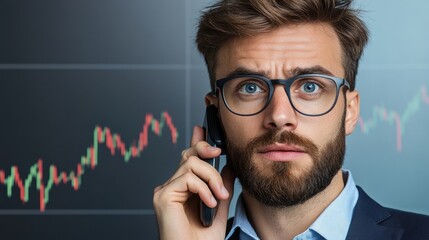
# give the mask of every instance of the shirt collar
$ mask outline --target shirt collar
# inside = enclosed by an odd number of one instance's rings
[[[346,184],[344,188],[337,198],[329,205],[309,228],[313,230],[322,236],[326,239],[345,239],[347,235],[350,224],[352,219],[353,211],[358,199],[358,191],[350,171],[345,169],[343,172],[344,179],[346,180]]]
[[[244,205],[244,202],[241,194],[238,198],[236,206],[235,214],[233,222],[232,227],[225,239],[226,240],[227,240],[232,237],[234,233],[237,229],[238,227],[238,231],[242,231],[240,233],[240,239],[246,239],[259,240],[259,238],[256,233],[254,229],[250,223],[247,217]]]
[[[343,174],[346,184],[344,188],[337,198],[329,205],[309,228],[309,230],[315,231],[325,239],[345,239],[351,222],[354,208],[358,199],[358,192],[355,183],[349,170],[343,170]],[[240,239],[245,239],[260,240],[247,217],[242,196],[240,196],[237,202],[235,214],[231,230],[230,230],[225,239],[227,240],[231,238],[236,230],[240,231]]]

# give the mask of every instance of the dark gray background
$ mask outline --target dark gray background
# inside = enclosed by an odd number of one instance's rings
[[[148,147],[139,158],[126,163],[118,156],[112,157],[105,148],[100,147],[100,163],[95,170],[85,173],[80,190],[75,191],[68,185],[53,187],[45,214],[38,211],[37,192],[33,185],[30,191],[30,201],[24,204],[19,200],[18,192],[15,187],[12,198],[6,198],[6,186],[0,186],[0,227],[3,239],[102,239],[152,239],[156,238],[156,225],[152,207],[152,189],[166,180],[177,167],[181,151],[189,142],[192,126],[202,122],[204,110],[203,98],[209,87],[205,66],[195,48],[193,41],[199,12],[210,1],[190,0],[165,0],[149,1],[135,0],[113,1],[81,0],[69,1],[47,0],[32,1],[20,0],[0,0],[0,133],[0,167],[9,175],[11,166],[18,166],[22,176],[26,176],[31,166],[41,157],[47,167],[52,163],[65,171],[71,171],[91,144],[93,130],[96,125],[106,126],[119,133],[127,144],[135,142],[147,113],[152,113],[157,120],[162,112],[167,110],[179,132],[178,144],[172,144],[168,130],[164,129],[161,137],[150,134]],[[362,61],[356,87],[361,93],[361,115],[363,123],[374,121],[374,127],[365,132],[359,125],[347,143],[346,168],[351,169],[356,182],[378,201],[386,206],[429,214],[429,165],[426,150],[429,130],[426,126],[429,114],[429,106],[420,99],[422,89],[429,88],[429,34],[427,30],[429,3],[423,0],[407,2],[396,0],[384,4],[379,1],[359,0],[355,5],[364,9],[363,16],[371,31],[371,39]],[[402,124],[402,150],[397,149],[396,127],[394,122],[379,117],[377,107],[400,116]]]

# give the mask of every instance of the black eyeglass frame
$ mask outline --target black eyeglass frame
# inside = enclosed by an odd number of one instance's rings
[[[341,87],[344,86],[350,89],[350,83],[345,79],[323,74],[305,74],[297,75],[293,77],[286,79],[270,79],[262,75],[254,74],[239,74],[216,80],[215,82],[216,88],[216,93],[219,88],[221,93],[223,101],[229,111],[237,115],[242,116],[252,116],[264,111],[271,101],[274,91],[274,85],[283,85],[289,101],[294,110],[301,114],[305,116],[315,117],[324,115],[330,112],[334,107],[336,105]],[[336,96],[334,101],[331,107],[326,111],[322,113],[318,114],[306,114],[302,112],[296,108],[291,100],[290,95],[290,88],[295,80],[300,79],[305,77],[320,77],[324,78],[329,79],[335,82],[336,86]],[[224,85],[229,81],[233,79],[239,78],[243,78],[243,77],[259,79],[265,82],[269,88],[269,95],[267,100],[264,106],[258,112],[251,114],[240,114],[235,112],[231,109],[226,101],[224,96],[223,89]]]

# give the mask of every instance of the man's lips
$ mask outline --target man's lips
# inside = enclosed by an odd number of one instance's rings
[[[261,155],[265,158],[272,161],[279,161],[283,162],[296,160],[300,157],[307,153],[304,148],[299,146],[286,144],[277,143],[262,147],[257,150],[257,154]]]

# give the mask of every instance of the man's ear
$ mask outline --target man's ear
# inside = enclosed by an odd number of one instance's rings
[[[218,99],[216,95],[212,93],[207,93],[209,94],[206,94],[205,98],[205,102],[206,106],[212,105],[216,105],[214,106],[218,107]]]
[[[350,135],[354,130],[359,120],[360,114],[360,99],[359,92],[355,90],[356,91],[347,91],[346,95],[347,103],[346,109],[345,126],[346,135]]]

